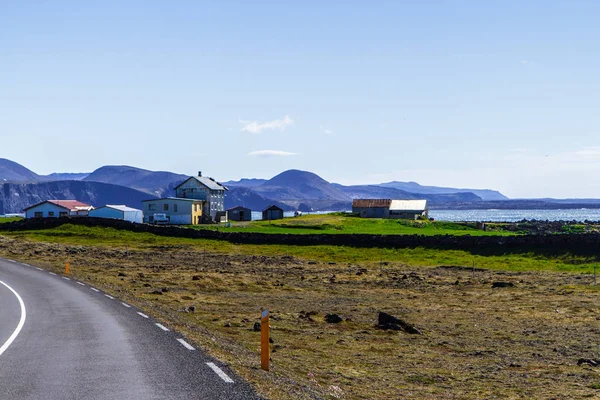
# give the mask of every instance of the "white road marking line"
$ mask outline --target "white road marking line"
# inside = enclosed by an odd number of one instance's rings
[[[30,267],[31,265],[26,263],[22,263],[22,265]]]
[[[55,276],[58,274],[51,272],[48,273]]]
[[[8,259],[6,261],[14,263],[16,263],[16,261]]]
[[[149,316],[140,312],[137,312],[137,314],[138,314],[144,318],[149,318]]]
[[[90,289],[96,292],[100,292],[98,289],[91,287],[90,288]]]
[[[189,350],[195,350],[195,348],[188,343],[183,339],[177,339],[178,343],[179,342],[185,347]]]
[[[169,331],[169,329],[162,325],[163,324],[157,323],[155,325],[164,331]]]
[[[224,372],[217,366],[213,363],[208,361],[207,365],[222,379],[227,383],[234,383],[234,381]]]
[[[35,268],[38,270],[43,271],[43,269],[38,267]]]
[[[85,284],[81,282],[77,282],[77,284],[79,284],[83,286],[85,286]]]
[[[110,295],[106,294],[105,295],[106,297],[110,299],[114,299],[114,297]]]
[[[17,327],[13,333],[8,339],[0,348],[0,355],[11,345],[20,332],[25,322],[26,318],[26,309],[24,303],[22,299],[16,291],[4,282],[0,281],[0,283],[8,288],[17,298],[19,302],[21,310],[21,315],[20,320]]]
[[[70,280],[70,278],[63,276],[63,279],[68,280]]]
[[[126,303],[124,303],[122,302],[121,304],[126,307],[128,308],[132,307]]]

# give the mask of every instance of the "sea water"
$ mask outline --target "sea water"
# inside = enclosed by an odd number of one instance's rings
[[[483,221],[506,222],[514,222],[523,220],[562,221],[600,221],[600,209],[561,209],[543,210],[539,209],[533,210],[502,210],[498,209],[480,210],[429,210],[429,217],[435,220],[446,221]],[[258,220],[262,219],[261,212],[252,212],[252,220]],[[294,212],[284,212],[284,218],[294,217]],[[332,213],[327,211],[315,212],[309,214],[321,214]]]

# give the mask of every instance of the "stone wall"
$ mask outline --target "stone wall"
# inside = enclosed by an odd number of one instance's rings
[[[492,255],[519,253],[568,254],[594,256],[600,256],[600,233],[572,234],[546,234],[510,236],[470,236],[438,235],[434,236],[412,235],[327,234],[311,234],[307,235],[289,234],[271,234],[201,230],[172,226],[158,226],[146,224],[139,224],[113,219],[74,217],[72,218],[51,218],[29,219],[8,223],[0,224],[0,231],[13,231],[51,229],[67,223],[79,225],[108,227],[135,232],[146,232],[164,236],[187,238],[200,238],[222,240],[242,244],[277,244],[307,246],[320,245],[350,246],[360,248],[414,248],[419,247],[449,250],[464,250],[475,254]]]

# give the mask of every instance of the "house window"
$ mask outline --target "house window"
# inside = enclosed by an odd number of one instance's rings
[[[34,215],[35,218],[42,218],[43,216],[43,212],[35,212]]]
[[[54,212],[50,211],[48,213],[48,217],[54,217]]]
[[[68,216],[68,212],[59,212],[59,217],[64,217]]]
[[[177,204],[173,204],[173,211],[176,212],[178,211],[178,206]]]
[[[163,207],[164,211],[168,211],[169,210],[169,206],[168,204],[164,204]]]
[[[195,204],[194,205],[194,212],[197,212],[197,206],[199,205]]]
[[[148,206],[148,210],[151,211],[156,211],[156,204],[149,204]]]

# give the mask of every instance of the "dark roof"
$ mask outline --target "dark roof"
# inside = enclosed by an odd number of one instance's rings
[[[92,207],[85,203],[74,200],[47,200],[42,202],[35,204],[24,209],[24,211],[36,207],[45,203],[50,203],[65,209],[70,210],[68,211],[74,210],[79,207],[83,208],[87,208]]]
[[[211,190],[229,190],[224,186],[222,185],[218,182],[213,179],[208,177],[201,176],[199,177],[191,177],[187,179],[183,182],[177,186],[176,185],[175,190],[187,182],[191,179],[194,179],[201,184],[205,186]]]
[[[251,210],[250,208],[241,206],[236,206],[231,208],[230,208],[225,211],[229,211],[236,210],[238,209]]]
[[[283,212],[283,209],[275,205],[271,205],[269,206],[262,211],[273,210],[278,210]]]
[[[362,208],[389,208],[392,202],[392,199],[354,199],[351,207]]]

